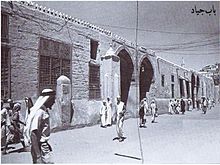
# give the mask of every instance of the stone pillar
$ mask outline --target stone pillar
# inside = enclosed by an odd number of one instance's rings
[[[61,111],[61,119],[62,125],[66,125],[70,124],[71,116],[71,84],[70,79],[65,76],[61,75],[57,80],[56,95],[56,99],[58,106],[59,107],[61,108],[60,113]]]
[[[120,93],[120,59],[117,55],[116,57],[115,53],[111,46],[104,56],[101,57],[102,72],[101,74],[103,81],[102,89],[103,93],[103,99],[107,99],[109,96],[113,104],[114,105],[117,95],[121,94]]]

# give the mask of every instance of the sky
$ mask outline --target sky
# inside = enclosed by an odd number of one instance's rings
[[[219,16],[220,10],[220,3],[217,1],[137,1],[111,1],[37,1],[38,4],[72,16],[97,25],[111,31],[114,33],[135,43],[136,27],[138,30],[137,41],[139,46],[142,46],[148,49],[152,49],[156,55],[179,65],[184,61],[185,67],[194,70],[199,70],[206,65],[218,63],[220,62],[220,46],[219,42],[220,38],[219,32],[220,32]]]

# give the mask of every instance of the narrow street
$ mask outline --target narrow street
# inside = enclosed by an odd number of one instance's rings
[[[220,163],[220,105],[217,105],[204,115],[201,110],[186,111],[185,115],[169,115],[167,114],[161,115],[156,119],[157,123],[150,123],[150,116],[147,117],[147,128],[140,128],[140,133],[144,162],[145,164],[152,163]],[[113,139],[116,135],[115,125],[107,128],[102,128],[98,125],[53,133],[51,137],[50,143],[53,148],[53,159],[55,163],[108,163],[131,163],[137,164],[142,163],[141,156],[140,145],[138,135],[138,119],[133,118],[124,121],[124,131],[126,139],[123,143]],[[32,163],[30,152],[17,152],[22,146],[21,144],[17,144],[14,149],[9,149],[9,154],[1,156],[1,163]]]

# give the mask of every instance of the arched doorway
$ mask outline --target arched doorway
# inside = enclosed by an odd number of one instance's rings
[[[192,93],[191,97],[192,97],[193,108],[195,108],[195,90],[194,92],[195,84],[195,76],[193,73],[191,76],[191,95]]]
[[[200,80],[198,75],[197,74],[196,85],[196,96],[198,97],[199,90],[200,84]]]
[[[153,77],[153,68],[151,63],[147,57],[145,57],[141,63],[140,67],[139,78],[139,89],[140,97],[139,97],[141,101],[145,96],[146,98],[146,92],[149,92]]]
[[[118,53],[118,55],[120,58],[120,80],[121,88],[120,86],[121,96],[121,100],[126,104],[127,102],[129,91],[130,86],[133,72],[134,68],[132,61],[128,52],[124,49],[122,50]]]

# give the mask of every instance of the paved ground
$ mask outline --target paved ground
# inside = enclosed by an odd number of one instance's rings
[[[102,128],[97,125],[93,126],[54,133],[51,136],[50,144],[53,146],[53,158],[55,163],[117,163],[130,163],[134,164],[145,163],[201,163],[220,163],[220,105],[217,105],[216,107],[208,111],[205,116],[201,111],[187,111],[185,115],[167,115],[169,114],[160,115],[157,119],[157,123],[150,123],[150,117],[146,118],[148,119],[147,128],[141,128],[140,133],[143,155],[144,159],[140,160],[141,156],[140,145],[138,136],[137,119],[129,119],[124,122],[124,131],[127,138],[124,142],[112,141],[116,134],[115,125],[108,128]],[[30,152],[18,152],[18,149],[21,148],[21,144],[17,144],[14,149],[11,149],[9,154],[1,156],[1,163],[32,163]]]

